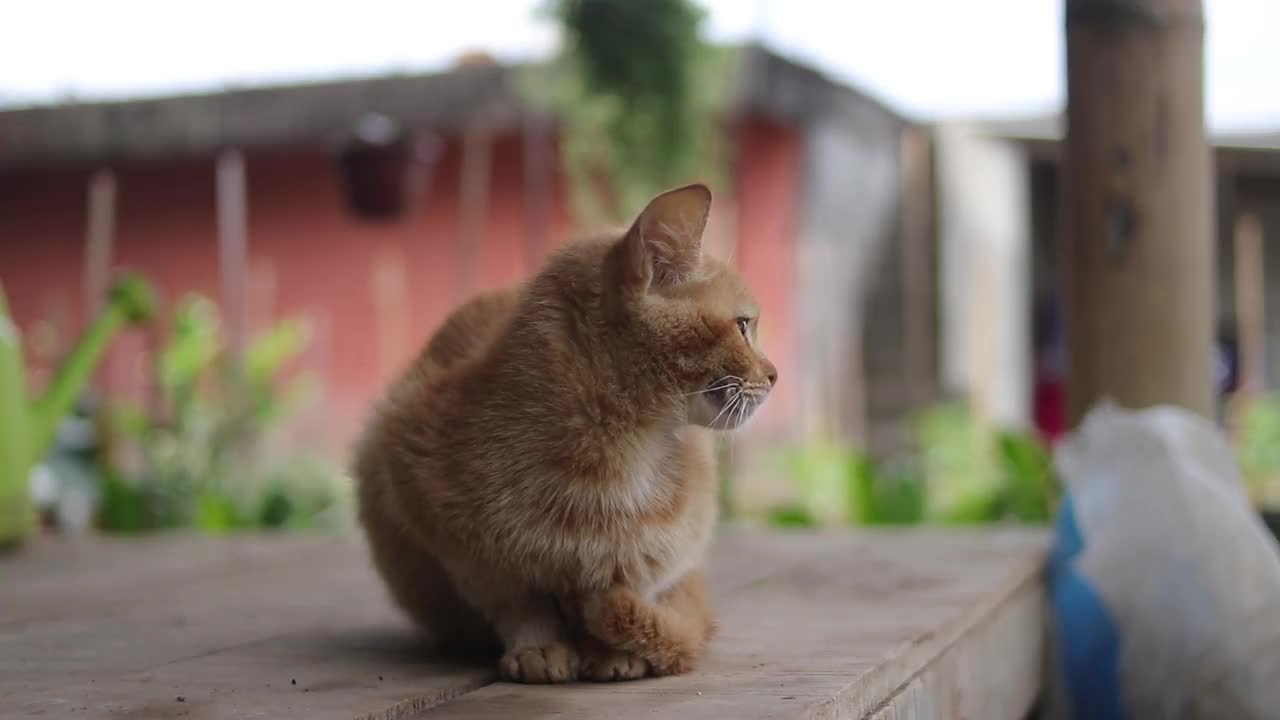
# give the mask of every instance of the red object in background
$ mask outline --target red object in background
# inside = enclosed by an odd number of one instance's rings
[[[1060,378],[1042,375],[1036,381],[1033,393],[1033,409],[1035,425],[1044,439],[1050,444],[1055,443],[1068,429],[1065,385]]]

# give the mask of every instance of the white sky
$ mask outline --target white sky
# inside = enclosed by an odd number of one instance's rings
[[[82,98],[122,97],[325,77],[440,68],[464,50],[482,48],[506,59],[537,57],[556,46],[555,29],[532,15],[538,0],[363,0],[339,3],[310,0],[221,0],[212,3],[175,0],[44,0],[7,3],[0,26],[0,105],[43,103],[71,96]],[[717,41],[763,37],[771,46],[873,94],[903,112],[922,119],[946,115],[1012,115],[1057,109],[1064,93],[1061,0],[701,0],[711,13],[710,32]],[[1280,68],[1280,3],[1275,0],[1204,0],[1209,26],[1206,49],[1208,116],[1214,129],[1247,130],[1280,128],[1280,98],[1274,75]]]

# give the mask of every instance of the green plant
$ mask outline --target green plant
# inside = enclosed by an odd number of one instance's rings
[[[851,473],[861,460],[856,453],[833,443],[817,443],[803,448],[783,452],[781,471],[790,476],[802,479],[800,502],[795,509],[813,520],[815,524],[829,525],[845,522],[850,505]]]
[[[919,420],[918,434],[926,487],[926,518],[944,524],[966,525],[988,521],[996,512],[1001,481],[993,436],[989,429],[975,419],[966,407],[955,404],[943,404],[926,410]]]
[[[701,36],[704,11],[688,0],[553,0],[542,9],[559,23],[565,35],[565,48],[545,71],[525,76],[525,92],[534,103],[547,103],[562,122],[561,149],[576,209],[586,223],[619,222],[637,212],[651,196],[674,185],[696,179],[718,184],[721,173],[718,119],[727,103],[733,52],[710,47]]]
[[[1034,435],[1011,431],[993,431],[976,421],[965,408],[953,405],[939,405],[924,412],[917,424],[917,452],[878,464],[861,452],[826,443],[783,451],[781,472],[799,483],[801,500],[771,509],[766,518],[771,525],[789,527],[847,523],[863,526],[915,525],[920,524],[969,525],[1012,521],[1043,524],[1051,519],[1056,493],[1048,452]]]
[[[864,492],[869,499],[866,504],[868,510],[855,519],[855,523],[870,526],[920,525],[925,520],[926,488],[917,458],[907,457],[876,467],[868,461],[858,476],[859,483],[865,486]]]
[[[26,373],[18,330],[10,318],[2,287],[0,291],[0,542],[18,541],[30,531],[33,517],[29,496],[29,479],[32,466],[48,452],[58,426],[87,385],[98,362],[116,334],[127,325],[146,321],[153,315],[155,306],[154,294],[148,284],[139,277],[123,277],[111,290],[106,305],[63,362],[47,388],[28,405],[26,398]]]
[[[1002,431],[997,434],[997,444],[1002,472],[1003,490],[1001,497],[1000,515],[1029,523],[1047,523],[1051,521],[1060,495],[1060,489],[1053,474],[1051,457],[1047,448],[1036,436],[1022,432]]]
[[[287,372],[309,339],[305,324],[287,320],[251,339],[240,355],[225,352],[216,305],[204,297],[190,295],[176,309],[171,335],[157,360],[155,374],[161,397],[160,408],[143,409],[118,402],[112,411],[112,450],[105,459],[105,482],[100,519],[105,530],[130,531],[192,526],[211,533],[262,527],[297,527],[310,523],[339,500],[343,479],[330,464],[287,447],[283,437],[288,421],[311,394],[312,377]]]
[[[1256,505],[1271,509],[1280,508],[1280,398],[1275,395],[1263,395],[1255,397],[1239,398],[1233,404],[1236,435],[1235,447],[1242,474],[1248,491]]]

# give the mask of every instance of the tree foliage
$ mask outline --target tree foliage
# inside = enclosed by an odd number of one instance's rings
[[[550,69],[549,82],[536,89],[539,96],[549,99],[562,127],[562,155],[580,217],[589,222],[619,222],[637,212],[652,195],[678,184],[697,179],[717,184],[720,173],[717,118],[725,100],[727,54],[709,46],[702,38],[703,11],[689,0],[555,0],[544,7],[564,30],[564,48]]]

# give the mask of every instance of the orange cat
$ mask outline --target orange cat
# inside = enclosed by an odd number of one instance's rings
[[[500,675],[522,682],[606,681],[685,672],[701,657],[716,625],[705,596],[702,569],[717,513],[717,478],[709,431],[736,428],[762,404],[776,379],[776,371],[755,345],[756,305],[738,277],[725,265],[700,252],[712,195],[704,185],[691,185],[656,196],[622,238],[601,238],[568,244],[520,288],[483,295],[458,309],[381,402],[356,453],[360,512],[376,564],[397,602],[447,650],[501,652]]]

